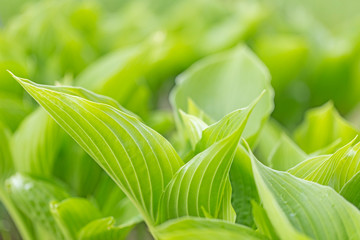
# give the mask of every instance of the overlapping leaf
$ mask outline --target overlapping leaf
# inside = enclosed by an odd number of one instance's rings
[[[237,224],[233,224],[225,221],[217,220],[213,220],[201,218],[187,217],[169,221],[159,226],[156,230],[157,235],[160,240],[180,240],[184,239],[189,240],[209,240],[228,239],[241,240],[245,239],[252,240],[266,239],[265,237],[257,233],[252,229]]]
[[[170,144],[160,135],[142,123],[136,118],[109,105],[93,102],[82,98],[58,91],[55,91],[53,87],[50,89],[45,86],[40,85],[15,77],[24,88],[36,99],[64,130],[78,142],[90,156],[94,158],[97,162],[121,188],[140,210],[149,224],[153,223],[156,218],[161,194],[171,179],[173,175],[182,165],[182,161]]]
[[[358,209],[343,198],[331,188],[297,178],[285,172],[273,170],[263,165],[252,156],[253,169],[256,183],[262,201],[267,214],[277,233],[281,239],[356,239],[360,233],[360,213]]]
[[[265,88],[267,91],[264,96],[254,110],[254,114],[250,118],[249,124],[244,134],[245,137],[253,142],[260,128],[269,115],[272,110],[273,106],[272,100],[273,94],[268,73],[266,69],[258,59],[254,56],[250,50],[243,46],[239,46],[229,51],[209,57],[198,62],[181,75],[177,80],[177,84],[171,95],[171,102],[175,110],[181,109],[188,113],[188,98],[192,99],[200,109],[201,109],[214,120],[219,120],[227,114],[237,109],[245,107],[251,103]],[[174,113],[178,116],[177,112]]]
[[[64,239],[64,236],[60,230],[50,212],[50,201],[60,201],[68,197],[69,197],[68,193],[60,186],[45,179],[32,177],[24,175],[18,173],[7,180],[7,189],[9,194],[19,209],[27,216],[31,219],[37,230],[37,238],[47,238]]]

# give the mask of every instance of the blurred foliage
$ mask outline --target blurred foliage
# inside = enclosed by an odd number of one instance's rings
[[[265,123],[273,107],[271,102],[262,104],[255,111],[261,118],[247,134],[260,159],[273,167],[281,170],[290,168],[307,154],[322,153],[331,153],[358,134],[358,130],[339,116],[351,114],[354,125],[359,123],[360,61],[360,1],[350,0],[240,0],[179,0],[175,1],[149,0],[118,1],[114,0],[61,0],[0,0],[0,135],[5,151],[11,153],[6,166],[6,177],[15,174],[12,180],[22,177],[33,184],[48,184],[49,179],[57,179],[66,194],[50,200],[63,201],[66,196],[86,198],[102,213],[98,217],[90,220],[86,224],[103,224],[108,216],[114,217],[105,227],[127,222],[131,227],[142,220],[139,214],[129,201],[98,165],[63,132],[29,97],[5,70],[10,70],[18,76],[31,79],[40,84],[63,85],[82,87],[114,99],[122,106],[138,115],[144,122],[171,140],[180,149],[185,149],[174,130],[180,121],[178,113],[173,116],[168,99],[169,92],[179,74],[176,99],[171,104],[191,114],[203,117],[204,122],[211,123],[218,120],[231,110],[246,106],[251,102],[241,97],[244,90],[254,98],[265,88],[271,89],[269,79],[275,93],[275,107],[270,122]],[[44,231],[28,221],[37,214],[26,209],[17,207],[18,202],[27,200],[7,196],[5,192],[10,183],[0,176],[0,198],[18,225],[20,233],[28,232],[29,238],[49,236],[49,229],[61,235],[53,225]],[[248,64],[236,59],[245,43],[265,64],[271,74],[262,66],[264,73],[250,69]],[[3,239],[16,239],[18,235],[6,213],[0,208],[0,233]],[[77,94],[98,102],[112,102],[115,107],[121,107],[109,100],[84,92]],[[208,91],[198,94],[196,84],[211,83]],[[285,164],[281,156],[290,154],[294,155],[294,162]],[[222,83],[228,80],[227,91],[222,91],[215,79]],[[136,226],[138,236],[146,233],[145,226]],[[231,76],[244,74],[243,81],[237,81]],[[194,86],[185,82],[195,78],[199,80]],[[205,97],[212,97],[212,104],[202,102]],[[101,195],[105,192],[112,192],[105,200]],[[324,104],[321,108],[313,109],[304,117],[307,110]],[[25,222],[19,222],[19,216],[24,216]],[[45,218],[52,218],[49,209]],[[221,61],[215,62],[220,56],[226,56]],[[220,78],[224,72],[228,74],[227,78]],[[35,207],[43,202],[33,202]],[[18,151],[26,143],[32,143]],[[323,126],[324,118],[329,125]],[[192,64],[203,58],[201,63]],[[264,125],[263,132],[257,131]],[[205,111],[201,114],[197,107]],[[271,90],[267,94],[272,97]],[[332,103],[325,104],[330,99]]]

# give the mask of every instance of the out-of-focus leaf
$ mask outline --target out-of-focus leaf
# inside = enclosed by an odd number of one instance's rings
[[[191,98],[196,104],[201,109],[214,120],[218,120],[227,114],[237,109],[245,107],[251,103],[265,88],[267,90],[264,96],[256,106],[254,112],[250,118],[249,123],[244,133],[246,138],[253,144],[258,132],[265,121],[271,112],[273,107],[273,91],[270,84],[270,78],[267,70],[263,64],[256,58],[250,50],[243,46],[239,46],[229,51],[211,56],[199,61],[182,74],[177,80],[177,84],[171,94],[171,102],[175,111],[182,110],[188,113],[188,99]],[[176,111],[175,116],[179,117]]]
[[[360,172],[357,172],[343,187],[340,192],[341,195],[347,200],[353,204],[359,209],[360,209],[360,193],[359,189],[360,183]]]
[[[80,145],[111,177],[134,203],[143,215],[148,224],[153,224],[157,216],[161,194],[176,172],[184,164],[168,141],[159,134],[145,125],[136,118],[108,105],[96,103],[88,100],[50,89],[43,85],[40,85],[15,77],[24,88],[38,101],[69,135],[73,137]]]
[[[62,139],[63,132],[52,118],[42,109],[40,107],[25,119],[14,134],[11,143],[12,153],[16,170],[23,173],[29,173],[37,175],[50,176],[53,169],[54,161],[59,149]]]
[[[228,206],[225,212],[229,213],[222,216],[229,221],[235,221],[231,204],[223,202],[224,198],[230,202],[230,199],[224,197],[225,189],[230,190],[232,188],[224,188],[228,181],[228,175],[235,151],[237,146],[243,129],[241,127],[228,137],[216,143],[197,155],[180,169],[174,176],[167,187],[162,198],[158,224],[162,223],[170,219],[186,216],[205,217],[204,211],[214,218],[220,218],[219,213],[222,203]]]
[[[100,212],[92,203],[85,199],[81,198],[69,198],[59,202],[51,202],[50,207],[52,215],[60,228],[66,239],[77,239],[77,235],[80,229],[92,221],[101,218],[102,216]]]
[[[133,227],[132,223],[131,225],[114,226],[115,222],[115,218],[109,217],[107,218],[92,221],[81,229],[78,235],[78,239],[83,240],[112,240],[114,239],[121,240],[125,239],[128,234]]]
[[[273,169],[285,171],[293,167],[306,159],[307,159],[307,155],[284,133],[283,133],[275,148],[273,150],[270,156],[268,161],[270,165]]]
[[[230,239],[238,240],[247,239],[251,240],[260,239],[266,239],[265,237],[255,232],[254,230],[241,225],[235,224],[220,220],[199,218],[191,217],[186,217],[178,219],[171,220],[157,227],[156,234],[160,240],[180,240],[184,239],[189,240],[207,240]]]
[[[305,121],[301,124],[295,132],[294,136],[296,141],[303,150],[307,153],[311,153],[326,147],[331,144],[337,139],[341,138],[341,146],[347,143],[355,137],[359,132],[357,129],[343,119],[336,110],[331,102],[329,102],[321,107],[317,108],[311,110],[307,113]]]
[[[263,235],[268,237],[270,239],[279,239],[276,233],[274,228],[271,223],[264,208],[254,201],[252,201],[252,206],[254,221],[258,229],[259,233],[263,234]]]
[[[105,56],[91,65],[77,78],[76,83],[77,84],[95,92],[112,97],[118,101],[119,103],[127,108],[139,113],[146,110],[146,105],[149,101],[149,91],[144,83],[141,83],[145,68],[143,59],[145,54],[145,49],[139,46],[132,47],[123,49]],[[137,105],[140,101],[141,105]]]
[[[0,172],[0,184],[3,184],[3,180],[5,180],[13,171],[13,159],[11,154],[10,145],[10,132],[0,121]]]
[[[4,125],[8,127],[13,131],[17,128],[21,121],[31,112],[32,108],[30,104],[22,100],[15,96],[9,94],[1,93],[0,94],[0,120]]]
[[[253,169],[256,183],[262,201],[267,214],[277,233],[281,239],[307,239],[311,238],[318,239],[350,239],[355,238],[359,235],[360,219],[360,213],[358,209],[343,198],[331,188],[297,178],[288,173],[273,170],[263,165],[252,156]]]
[[[37,232],[37,237],[41,239],[46,238],[64,239],[64,237],[51,214],[50,209],[50,201],[60,201],[69,197],[68,193],[60,186],[43,178],[37,178],[24,175],[18,173],[7,180],[7,189],[9,194],[19,209],[35,224]]]
[[[258,157],[260,161],[267,165],[271,164],[268,161],[271,154],[271,153],[280,139],[282,134],[284,130],[282,128],[279,123],[277,123],[274,119],[270,118],[265,124],[259,135],[259,138],[255,151],[256,156]]]

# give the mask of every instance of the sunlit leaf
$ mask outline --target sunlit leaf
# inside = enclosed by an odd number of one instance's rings
[[[254,230],[241,225],[235,224],[230,223],[225,221],[210,219],[198,218],[190,217],[181,218],[169,221],[161,225],[156,229],[157,235],[160,240],[180,240],[184,239],[189,240],[207,240],[230,239],[238,240],[247,239],[251,240],[260,239],[267,239],[259,234],[254,231]]]
[[[229,51],[214,55],[199,61],[182,74],[177,80],[177,84],[171,95],[171,103],[176,111],[180,109],[188,113],[188,99],[191,98],[195,104],[214,120],[218,120],[227,114],[237,109],[245,107],[251,103],[265,88],[267,91],[255,108],[252,116],[250,117],[249,124],[245,131],[245,137],[253,143],[257,134],[264,122],[272,111],[273,105],[272,101],[273,97],[273,92],[270,83],[270,78],[267,70],[249,49],[243,46],[239,46]]]
[[[331,102],[330,102],[320,107],[311,110],[307,113],[305,121],[299,126],[295,132],[294,136],[296,141],[303,150],[307,153],[311,153],[321,149],[327,147],[331,144],[336,140],[340,138],[341,140],[341,146],[347,143],[355,137],[359,132],[356,128],[349,123],[344,120],[339,114]]]
[[[112,178],[139,209],[148,223],[152,223],[156,220],[161,195],[165,188],[172,178],[174,173],[183,165],[182,161],[170,144],[159,134],[145,125],[136,118],[109,105],[98,103],[57,91],[53,88],[49,89],[45,86],[32,83],[15,77],[19,82],[45,109],[66,132],[76,140],[79,144]]]
[[[267,214],[277,233],[281,239],[307,239],[311,238],[316,239],[354,239],[359,235],[360,219],[360,213],[358,209],[343,198],[331,188],[297,178],[288,173],[273,170],[263,165],[252,156],[253,169],[256,183],[262,201]]]

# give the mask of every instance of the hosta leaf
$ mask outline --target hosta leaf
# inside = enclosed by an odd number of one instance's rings
[[[311,153],[326,147],[331,144],[337,139],[341,138],[341,146],[347,143],[355,137],[359,132],[357,129],[343,119],[336,110],[331,102],[330,102],[320,107],[311,110],[307,113],[305,121],[301,124],[295,132],[294,136],[296,141],[303,150],[307,153]]]
[[[27,117],[22,123],[14,134],[11,143],[14,162],[16,170],[20,172],[34,174],[40,176],[40,175],[49,176],[53,169],[53,164],[61,143],[63,132],[52,118],[41,108],[39,108]]]
[[[254,230],[241,225],[229,223],[229,222],[219,220],[189,217],[171,220],[157,227],[157,235],[160,240],[208,240],[228,239],[241,240],[246,239],[250,240],[261,239],[267,239],[259,234],[254,231]]]
[[[347,200],[353,204],[359,209],[360,209],[360,193],[359,189],[360,183],[360,172],[357,172],[343,187],[340,192],[341,195]]]
[[[78,239],[81,240],[121,240],[125,239],[128,234],[133,227],[133,225],[114,226],[115,220],[111,217],[107,217],[109,218],[105,218],[97,220],[91,222],[81,229],[78,235]]]
[[[180,110],[180,115],[181,115],[184,126],[185,131],[193,149],[195,149],[195,147],[198,142],[201,138],[203,130],[209,126],[205,123],[199,118],[195,116],[186,113]]]
[[[351,148],[353,141],[349,143],[341,148],[332,155],[327,157],[316,157],[308,160],[300,164],[289,170],[289,172],[298,177],[324,185],[328,185],[332,187],[337,191],[340,191],[347,181],[349,181],[360,169],[360,143]]]
[[[250,199],[257,199],[257,194],[255,185],[252,174],[251,166],[251,162],[243,148],[239,145],[237,148],[231,168],[230,172],[230,176],[232,188],[232,204],[236,212],[236,222],[250,226],[254,223],[251,214],[251,208]],[[241,132],[244,130],[249,118],[251,115],[254,108],[264,94],[263,92],[252,104],[246,108],[237,110],[228,114],[219,121],[205,129],[200,140],[196,146],[195,153],[197,153],[204,150],[213,144],[227,137],[236,129]]]
[[[32,83],[15,77],[19,82],[45,109],[69,135],[73,137],[88,154],[107,172],[139,209],[148,223],[153,223],[156,218],[161,194],[171,179],[174,173],[184,164],[168,141],[159,134],[145,125],[136,118],[109,105],[93,102],[88,100],[50,89],[45,86]]]
[[[58,225],[62,231],[66,239],[77,239],[77,235],[80,229],[92,221],[101,218],[102,216],[99,210],[90,202],[86,199],[80,198],[69,198],[59,202],[51,202],[50,208],[53,216]]]
[[[252,161],[255,180],[262,201],[267,214],[277,233],[281,239],[308,239],[306,236],[316,239],[356,239],[360,233],[360,213],[358,209],[343,198],[330,187],[307,181],[298,178],[288,173],[273,170],[263,165],[252,156]]]
[[[128,108],[141,113],[147,106],[145,103],[149,102],[149,89],[139,80],[144,73],[144,61],[141,60],[146,56],[144,48],[136,46],[123,49],[107,55],[101,58],[87,68],[75,81],[78,85],[99,93],[112,97]]]
[[[269,161],[269,166],[277,170],[283,170],[281,171],[287,170],[293,167],[301,162],[307,158],[307,155],[284,133],[283,133],[280,138],[276,146],[273,150],[269,158],[268,163]]]
[[[54,183],[42,178],[37,178],[24,175],[18,173],[7,180],[7,190],[18,208],[27,216],[30,218],[37,228],[38,232],[38,239],[44,239],[48,238],[55,239],[64,239],[64,237],[51,214],[50,209],[50,201],[60,201],[69,197],[68,193],[61,187]]]
[[[250,118],[249,124],[244,133],[246,138],[254,142],[257,134],[260,128],[271,112],[273,107],[273,92],[270,83],[270,78],[267,70],[251,51],[244,46],[240,46],[226,52],[214,55],[199,61],[191,67],[178,78],[176,87],[173,90],[171,96],[171,102],[175,110],[181,109],[188,113],[188,98],[192,99],[200,109],[201,109],[214,120],[218,120],[227,114],[237,109],[245,107],[251,103],[265,88],[267,90],[264,97],[260,101],[254,109],[254,113]],[[178,116],[177,112],[174,113]]]
[[[174,176],[172,180],[167,187],[164,193],[161,203],[161,210],[159,224],[167,220],[184,216],[205,216],[204,211],[215,218],[219,218],[219,213],[225,190],[225,186],[228,180],[228,175],[235,151],[239,141],[243,129],[239,128],[230,136],[216,143],[197,155],[180,169]],[[224,216],[233,216],[232,214]],[[233,219],[225,219],[231,221]]]
[[[30,113],[32,109],[31,105],[19,98],[13,95],[8,94],[0,93],[0,120],[4,125],[8,127],[13,131],[17,128],[20,123],[26,116],[26,115]]]
[[[264,208],[254,201],[252,201],[252,206],[254,221],[258,229],[259,233],[263,234],[263,235],[268,237],[270,239],[279,239],[276,233],[274,228],[271,223]]]
[[[10,131],[0,122],[0,173],[0,184],[3,184],[3,180],[9,176],[13,170],[13,161],[10,149],[10,142],[9,144],[10,138]]]

